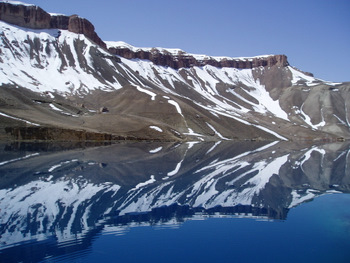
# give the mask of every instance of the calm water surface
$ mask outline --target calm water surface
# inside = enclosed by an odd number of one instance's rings
[[[39,144],[0,144],[0,262],[350,262],[350,148],[348,143],[337,143],[322,145],[295,144],[284,142],[234,142],[176,144],[170,143],[129,143],[99,146],[95,145]]]

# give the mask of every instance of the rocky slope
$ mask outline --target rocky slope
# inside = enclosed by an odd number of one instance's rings
[[[66,132],[90,134],[92,140],[99,140],[108,134],[107,138],[154,140],[195,140],[199,141],[236,139],[245,140],[329,140],[350,138],[350,84],[326,82],[290,66],[285,55],[273,55],[245,58],[214,57],[190,54],[178,49],[150,48],[137,48],[122,42],[103,42],[96,33],[92,24],[87,20],[75,15],[71,16],[49,14],[36,6],[0,2],[0,137],[4,139],[17,139],[40,138],[43,130],[52,134],[45,138],[57,140],[67,140]],[[75,140],[85,140],[86,136],[74,136]],[[60,134],[56,129],[63,129]]]

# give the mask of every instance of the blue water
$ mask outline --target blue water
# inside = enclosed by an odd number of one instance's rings
[[[125,235],[119,236],[107,234],[97,236],[93,242],[91,249],[82,254],[75,255],[73,262],[349,262],[350,256],[349,246],[350,242],[350,195],[340,194],[319,197],[311,203],[304,204],[290,211],[287,220],[278,220],[264,221],[242,218],[211,218],[199,221],[191,220],[185,222],[175,229],[159,229],[151,226],[135,227],[130,229]]]
[[[128,144],[99,147],[60,150],[56,147],[6,146],[0,154],[0,247],[0,262],[325,262],[350,262],[350,172],[347,168],[350,162],[349,145],[334,144],[300,149],[296,146],[276,144],[223,144],[213,149],[213,144],[191,145]],[[150,154],[150,150],[163,147],[157,154]]]

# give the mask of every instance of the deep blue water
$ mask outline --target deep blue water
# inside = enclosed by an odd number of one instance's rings
[[[122,144],[100,147],[89,147],[74,149],[65,149],[49,146],[23,146],[5,145],[0,161],[0,262],[350,262],[350,193],[349,145],[337,144],[302,147],[277,143],[231,144],[222,143],[213,148],[214,144],[179,145],[165,144]]]
[[[233,218],[211,218],[199,221],[195,220],[187,221],[175,229],[170,229],[147,226],[131,228],[126,234],[119,236],[112,233],[107,233],[97,236],[93,242],[92,247],[85,251],[68,257],[71,261],[78,262],[349,262],[350,254],[349,246],[350,242],[350,195],[344,194],[336,194],[320,197],[313,201],[291,210],[287,220],[278,220],[264,221],[251,219]],[[68,258],[62,258],[64,262]]]

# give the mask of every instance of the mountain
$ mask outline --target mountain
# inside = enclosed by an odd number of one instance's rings
[[[36,140],[158,140],[162,141],[261,140],[330,140],[350,138],[350,83],[335,83],[321,80],[288,64],[286,55],[269,55],[246,58],[214,57],[187,53],[179,49],[153,48],[137,48],[123,42],[103,42],[89,21],[76,15],[68,16],[48,13],[34,5],[6,1],[0,3],[0,139]]]

